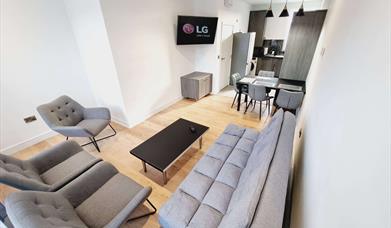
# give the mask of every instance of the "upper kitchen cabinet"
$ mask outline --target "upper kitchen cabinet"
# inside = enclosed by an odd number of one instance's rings
[[[327,11],[328,10],[315,11],[305,12],[305,16],[294,16],[289,33],[284,58],[279,76],[280,78],[304,81],[306,80],[314,55],[323,24]]]
[[[248,32],[255,32],[256,34],[255,43],[255,47],[262,47],[263,43],[263,37],[265,25],[266,17],[266,10],[262,10],[260,11],[251,11],[250,14],[249,25]]]

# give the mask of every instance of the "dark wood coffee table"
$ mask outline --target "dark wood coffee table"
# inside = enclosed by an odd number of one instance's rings
[[[144,172],[147,172],[146,163],[150,165],[163,173],[163,181],[165,185],[167,182],[167,177],[166,172],[174,162],[178,159],[190,148],[192,144],[198,140],[200,149],[202,146],[202,135],[210,128],[187,120],[181,118],[176,121],[144,142],[129,152],[142,161]]]

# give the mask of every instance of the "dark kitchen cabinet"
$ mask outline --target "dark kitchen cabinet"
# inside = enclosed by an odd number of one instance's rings
[[[266,12],[268,11],[263,10],[261,11],[251,11],[250,14],[249,23],[248,32],[255,32],[256,34],[255,43],[255,47],[262,47],[263,45],[263,37],[265,25],[266,17]]]
[[[327,10],[320,10],[318,11],[306,11],[304,16],[294,16],[289,34],[283,62],[280,74],[280,78],[303,81],[305,81],[307,77],[314,55]]]
[[[258,58],[257,69],[257,73],[261,70],[267,71],[271,71],[275,72],[275,77],[279,77],[280,72],[283,60],[282,58],[268,57],[260,57],[262,58]]]

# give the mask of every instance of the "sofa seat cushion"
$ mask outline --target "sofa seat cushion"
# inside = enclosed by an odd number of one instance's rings
[[[224,162],[222,160],[206,155],[207,156],[203,156],[194,169],[195,170],[199,173],[200,173],[211,178],[211,179],[215,179],[219,172]]]
[[[91,135],[92,136],[97,136],[101,131],[107,127],[110,121],[105,119],[85,119],[81,121],[76,125],[88,131]]]
[[[182,191],[181,189],[178,189],[171,197],[169,201],[166,202],[165,206],[160,209],[159,214],[159,221],[163,228],[182,228],[187,226],[193,217],[200,205],[200,202],[195,198]]]
[[[198,209],[191,220],[191,221],[187,227],[192,228],[214,228],[218,226],[221,220],[224,215],[220,212],[214,208],[209,206],[206,204],[202,204]]]
[[[56,184],[60,179],[64,184],[70,181],[79,175],[99,161],[100,160],[91,155],[88,152],[82,151],[75,154],[47,171],[41,175],[41,179],[47,184],[51,185]]]
[[[213,144],[208,150],[206,154],[211,157],[218,159],[222,161],[225,161],[228,157],[232,151],[232,147],[224,145],[219,144],[215,143],[217,144]]]
[[[185,178],[185,179],[178,188],[182,190],[182,191],[191,196],[199,201],[201,201],[202,200],[212,184],[213,184],[214,179],[211,178],[205,175],[194,170]]]
[[[111,178],[100,188],[80,204],[76,209],[76,211],[80,218],[90,227],[103,227],[111,221],[143,188],[143,187],[131,179],[119,173]]]
[[[9,195],[5,201],[5,206],[9,216],[15,227],[20,227],[39,228],[46,227],[44,228],[66,227],[83,228],[87,227],[78,216],[72,206],[63,196],[58,193],[38,192],[30,191],[32,192],[16,192]]]
[[[225,214],[229,204],[234,188],[221,182],[217,181],[215,181],[209,190],[202,202],[202,204],[208,205],[209,206],[213,208],[222,214]],[[200,207],[199,210],[201,209]]]

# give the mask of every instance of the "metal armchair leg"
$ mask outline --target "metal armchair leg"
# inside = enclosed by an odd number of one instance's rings
[[[94,137],[89,137],[90,141],[90,142],[80,145],[83,147],[87,145],[93,144],[98,151],[100,152],[100,149],[97,142],[98,142],[105,139],[115,136],[117,133],[116,131],[111,124],[110,122],[109,125],[113,132],[113,134],[106,136],[102,138],[97,139]],[[68,138],[70,137],[66,137],[66,140],[70,139]]]
[[[100,151],[100,149],[95,138],[96,137],[90,137],[91,144],[92,142],[93,144],[98,151],[99,153]]]
[[[135,220],[138,219],[152,215],[156,213],[157,211],[156,207],[147,199],[146,200],[148,203],[153,209],[153,211],[147,213],[139,216],[137,216],[128,220],[127,222],[130,222]]]

